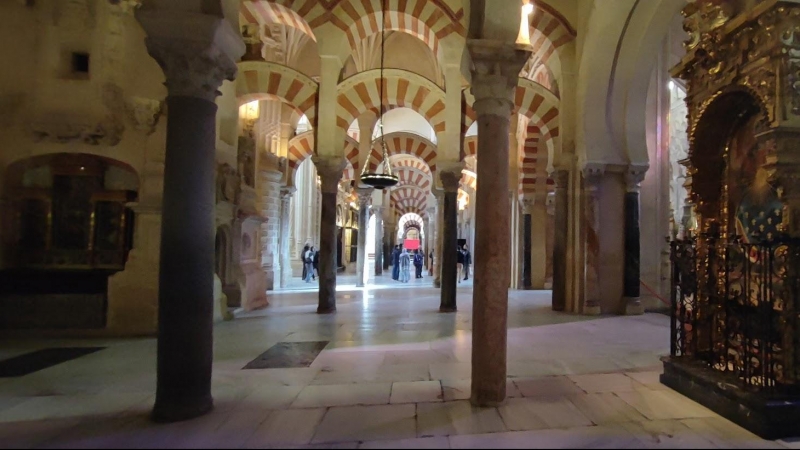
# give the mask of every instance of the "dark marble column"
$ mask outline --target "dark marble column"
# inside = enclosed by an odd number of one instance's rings
[[[136,16],[147,34],[146,44],[148,51],[165,72],[167,89],[167,128],[160,249],[157,363],[157,390],[152,419],[158,422],[171,422],[192,419],[212,411],[211,381],[213,353],[214,281],[214,250],[215,240],[214,219],[216,162],[215,158],[216,98],[223,80],[234,80],[237,70],[235,62],[245,51],[238,33],[220,17],[195,15],[191,21],[183,14],[148,9]],[[191,24],[191,32],[185,30]]]
[[[358,224],[359,228],[357,246],[357,287],[364,287],[365,283],[364,281],[367,262],[366,246],[369,217],[369,210],[373,188],[358,188],[359,211],[358,216]]]
[[[322,314],[336,312],[337,245],[336,209],[337,203],[338,187],[342,176],[342,172],[346,165],[345,159],[341,157],[328,157],[314,156],[313,161],[321,180],[321,207],[320,230],[319,263],[319,301],[317,313]]]
[[[556,170],[554,174],[554,179],[556,184],[555,193],[554,237],[552,263],[553,265],[553,278],[552,309],[555,311],[564,311],[566,307],[567,238],[568,230],[568,215],[569,201],[568,192],[569,172],[565,170]]]
[[[600,216],[599,212],[600,196],[600,187],[606,166],[599,164],[586,164],[583,169],[584,204],[582,229],[585,260],[584,298],[578,312],[587,315],[598,315],[602,312],[600,304],[601,295],[600,284]]]
[[[443,206],[442,254],[441,259],[441,295],[440,312],[454,312],[458,310],[456,302],[458,277],[457,269],[458,210],[457,199],[459,183],[461,176],[460,164],[457,169],[440,171],[440,178],[444,187]]]
[[[395,233],[394,225],[390,223],[390,225],[386,226],[386,230],[384,234],[383,244],[384,248],[383,269],[384,271],[388,271],[392,262],[391,258],[393,247],[393,241]]]
[[[443,249],[444,211],[444,192],[438,189],[434,189],[433,192],[437,202],[436,211],[436,235],[434,255],[434,270],[433,285],[437,288],[441,288],[441,279],[442,275],[441,270],[443,263],[442,257],[443,253]]]
[[[532,222],[531,210],[533,199],[523,199],[523,231],[522,268],[522,290],[528,290],[532,289]]]
[[[383,215],[383,207],[377,206],[373,206],[373,213],[375,217],[375,259],[375,276],[381,276],[383,272],[383,236],[384,230],[382,213]]]
[[[468,44],[474,67],[472,71],[472,91],[475,98],[473,107],[478,117],[477,188],[475,210],[475,225],[474,272],[471,404],[481,407],[496,406],[504,401],[506,396],[508,292],[511,279],[508,250],[510,245],[510,212],[509,203],[497,195],[509,192],[509,141],[510,119],[514,106],[513,100],[519,73],[530,54],[511,45],[494,45],[481,40],[469,40]]]
[[[626,192],[624,202],[625,259],[623,304],[625,305],[625,315],[637,315],[645,313],[640,298],[640,209],[639,198],[640,184],[644,176],[644,171],[629,171],[626,175]]]

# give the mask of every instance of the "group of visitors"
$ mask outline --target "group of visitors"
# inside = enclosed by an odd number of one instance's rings
[[[395,281],[408,282],[410,278],[410,267],[412,263],[415,268],[415,278],[419,279],[423,278],[422,271],[424,263],[424,255],[418,250],[414,250],[413,255],[400,245],[396,245],[392,253],[391,258],[393,270],[392,277]],[[468,280],[472,263],[472,259],[471,254],[467,245],[457,247],[457,275],[459,284],[462,280]],[[429,274],[433,276],[433,269],[432,264],[429,264]],[[432,251],[429,256],[431,261],[434,256]]]
[[[424,256],[418,249],[414,250],[413,254],[408,252],[408,249],[404,248],[400,245],[396,245],[392,253],[391,258],[393,270],[392,275],[393,280],[407,283],[410,279],[410,268],[412,264],[415,268],[415,278],[419,279],[423,278],[422,273],[422,268],[424,264]]]
[[[303,264],[303,279],[306,283],[310,283],[317,278],[319,271],[319,251],[313,246],[305,245],[302,252]]]

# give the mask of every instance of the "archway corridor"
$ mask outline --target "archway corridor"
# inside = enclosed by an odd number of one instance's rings
[[[695,447],[775,444],[760,440],[708,410],[659,384],[660,356],[668,353],[669,318],[659,314],[594,318],[551,311],[549,291],[511,291],[509,295],[507,402],[497,407],[479,408],[470,407],[472,287],[463,283],[458,290],[459,311],[453,315],[438,313],[439,291],[426,282],[399,288],[385,285],[357,289],[343,280],[337,294],[338,309],[335,315],[316,315],[317,296],[313,292],[281,291],[272,296],[270,308],[244,314],[215,326],[212,392],[216,409],[201,419],[159,426],[148,421],[155,387],[156,339],[92,340],[88,343],[103,350],[21,378],[0,378],[0,442],[10,447],[102,447],[249,448],[308,446],[346,448],[387,448],[600,447],[631,448],[683,445]],[[39,340],[2,345],[1,360],[49,347],[85,346],[86,340]]]

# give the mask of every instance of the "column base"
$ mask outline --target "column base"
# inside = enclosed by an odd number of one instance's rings
[[[583,311],[583,315],[592,316],[598,316],[602,313],[600,305],[599,305],[593,303],[589,304],[585,304]]]
[[[486,393],[486,395],[479,394],[473,394],[470,400],[470,404],[475,407],[486,408],[490,408],[503,406],[507,402],[504,394],[502,399],[498,399],[498,397],[492,393]]]
[[[453,313],[457,312],[457,308],[455,307],[440,307],[439,312],[442,313]]]
[[[643,306],[639,297],[623,297],[622,300],[625,305],[625,315],[642,315],[645,311]]]
[[[171,423],[189,420],[200,417],[207,414],[214,409],[212,396],[208,395],[209,396],[189,402],[182,402],[156,401],[154,408],[151,414],[151,421],[158,423]]]
[[[336,308],[335,306],[333,307],[328,307],[322,308],[324,307],[318,307],[317,312],[317,314],[329,314],[334,313],[336,312]]]
[[[439,280],[434,280],[433,285],[436,288],[441,288],[441,281]]]

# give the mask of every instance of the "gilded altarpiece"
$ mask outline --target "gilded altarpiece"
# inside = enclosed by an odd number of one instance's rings
[[[795,350],[800,342],[798,310],[800,306],[800,106],[800,5],[788,2],[743,0],[739,1],[697,1],[683,10],[687,54],[671,74],[687,81],[689,155],[680,163],[687,167],[686,185],[697,222],[687,238],[672,242],[672,331],[671,356],[666,359],[662,382],[767,439],[794,435],[800,415],[800,357]]]

